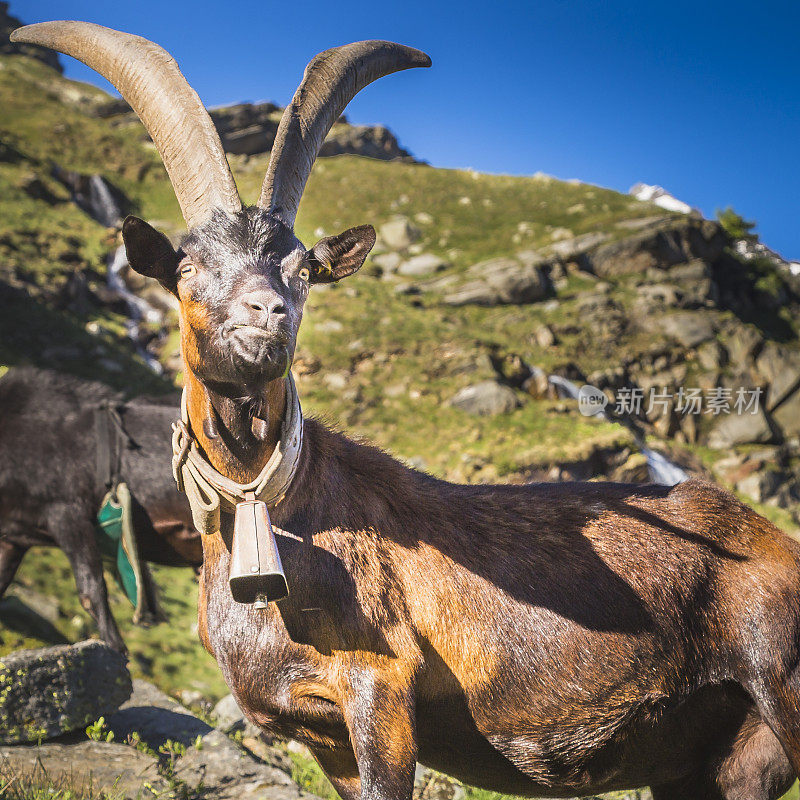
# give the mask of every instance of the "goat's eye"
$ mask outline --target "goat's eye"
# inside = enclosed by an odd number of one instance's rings
[[[180,266],[179,270],[181,277],[191,277],[196,274],[197,270],[196,266],[191,262],[185,262]]]
[[[310,273],[308,268],[302,266],[298,272],[298,276],[304,281],[308,281],[310,277]]]

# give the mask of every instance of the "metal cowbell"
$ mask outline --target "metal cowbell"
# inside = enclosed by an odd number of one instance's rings
[[[288,595],[288,589],[266,503],[255,499],[255,495],[247,494],[245,500],[236,505],[229,580],[232,596],[235,601],[241,603],[252,603],[264,608],[266,602],[280,600]]]

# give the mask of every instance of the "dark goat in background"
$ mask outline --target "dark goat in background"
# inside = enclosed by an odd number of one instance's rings
[[[119,402],[119,398],[108,386],[53,372],[15,367],[0,380],[0,597],[7,589],[30,546],[55,546],[61,548],[70,560],[82,606],[96,619],[102,639],[121,651],[126,649],[109,607],[102,562],[93,524],[105,491],[97,469],[97,438],[96,411],[102,404]],[[199,566],[202,560],[201,547],[185,497],[177,492],[170,466],[170,427],[178,413],[176,397],[165,401],[137,399],[120,406],[123,427],[137,447],[121,449],[121,476],[135,497],[134,518],[141,561],[176,566]]]

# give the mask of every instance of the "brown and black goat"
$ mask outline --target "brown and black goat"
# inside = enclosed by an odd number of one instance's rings
[[[283,500],[271,508],[291,595],[262,609],[234,601],[228,584],[232,525],[205,537],[199,605],[200,634],[241,706],[255,723],[306,742],[344,800],[409,800],[417,760],[474,784],[506,793],[568,797],[650,784],[655,800],[767,800],[785,792],[800,769],[800,546],[719,488],[693,480],[674,488],[614,484],[452,485],[406,467],[385,454],[306,420],[297,470]],[[110,79],[141,117],[166,163],[190,231],[179,251],[142,220],[128,219],[123,232],[133,268],[158,280],[179,298],[189,426],[206,459],[222,475],[239,482],[253,481],[276,448],[286,407],[285,382],[309,285],[348,276],[361,265],[375,238],[371,228],[356,228],[306,249],[292,232],[301,194],[324,136],[355,93],[380,75],[430,63],[423,53],[385,42],[363,42],[326,51],[313,60],[281,122],[258,206],[243,209],[213,125],[170,56],[148,41],[82,23],[46,23],[23,28],[13,38],[75,55]]]
[[[63,550],[70,562],[82,606],[95,618],[103,640],[122,652],[126,649],[109,606],[100,549],[95,536],[94,523],[106,489],[106,470],[99,476],[98,449],[106,449],[135,498],[132,510],[141,561],[177,566],[199,567],[202,561],[201,544],[185,497],[177,492],[169,463],[169,436],[178,405],[172,398],[155,400],[136,399],[125,403],[107,386],[60,373],[30,368],[13,368],[0,379],[0,598],[4,594],[29,548],[36,546],[55,546]],[[108,407],[121,415],[122,430],[116,441],[99,442],[98,423],[105,423]],[[143,563],[143,579],[148,583],[149,575]]]

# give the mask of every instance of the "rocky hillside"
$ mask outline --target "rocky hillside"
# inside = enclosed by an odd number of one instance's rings
[[[380,242],[361,272],[339,285],[315,288],[310,296],[294,369],[305,411],[327,419],[434,474],[465,482],[579,478],[649,480],[660,455],[687,472],[708,476],[736,491],[791,534],[800,526],[800,288],[796,278],[763,250],[741,249],[717,223],[678,214],[606,189],[547,177],[494,176],[411,164],[390,135],[373,128],[366,139],[342,122],[337,154],[318,161],[300,211],[297,232],[306,244],[352,225],[374,223]],[[101,379],[130,393],[171,391],[181,380],[173,302],[160,288],[133,275],[119,256],[118,219],[133,210],[177,238],[183,229],[178,207],[156,153],[127,111],[95,87],[66,80],[53,65],[20,53],[4,53],[0,63],[0,366],[31,363]],[[133,628],[123,596],[112,587],[112,605],[131,651],[134,676],[150,678],[171,695],[187,690],[216,701],[225,691],[215,666],[195,638],[196,591],[191,571],[156,569],[171,622],[148,629]],[[10,598],[0,603],[0,651],[83,638],[93,630],[77,599],[67,563],[60,553],[41,551],[28,556]],[[263,179],[278,109],[264,104],[214,111],[245,201],[253,202]],[[572,393],[586,382],[604,393],[605,416],[585,416]]]
[[[258,155],[269,152],[272,148],[283,109],[272,103],[244,103],[211,109],[210,113],[220,135],[226,153],[244,156]],[[325,141],[321,150],[321,157],[349,154],[390,161],[402,161],[416,163],[416,159],[406,150],[401,147],[393,133],[383,126],[352,126],[343,115],[334,126]],[[112,126],[132,126],[139,129],[143,142],[148,140],[147,134],[141,127],[138,119],[123,99],[99,99],[85,110],[101,118],[108,118]]]
[[[14,44],[9,41],[9,36],[12,31],[24,24],[16,17],[9,14],[9,2],[0,2],[0,54],[18,54],[25,55],[43,62],[60,73],[63,71],[58,56],[54,51],[27,44]]]

